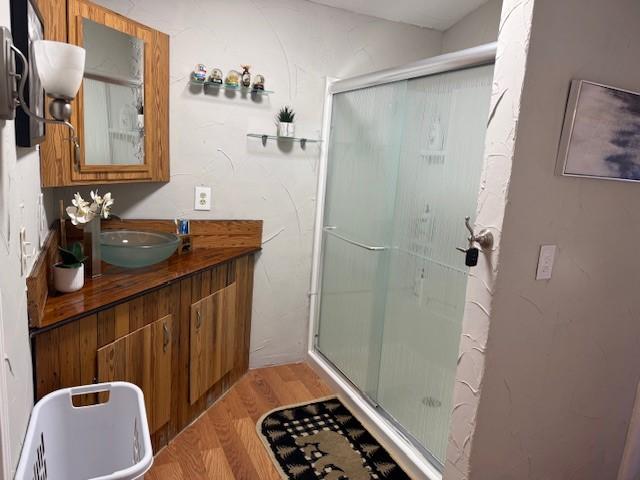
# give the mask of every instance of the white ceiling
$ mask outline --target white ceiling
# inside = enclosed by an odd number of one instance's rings
[[[452,26],[466,15],[484,4],[488,0],[312,0],[314,2],[359,13],[394,21],[402,22],[443,31]]]

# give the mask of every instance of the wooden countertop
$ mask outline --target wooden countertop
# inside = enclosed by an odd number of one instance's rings
[[[34,333],[58,323],[84,316],[143,293],[163,286],[182,277],[188,276],[202,270],[260,250],[257,246],[238,247],[197,248],[188,253],[173,256],[161,263],[141,269],[130,270],[103,264],[103,275],[95,279],[86,279],[84,288],[76,292],[47,297],[43,318],[39,328],[33,330]]]

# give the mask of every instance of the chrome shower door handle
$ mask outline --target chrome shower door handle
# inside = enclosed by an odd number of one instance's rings
[[[388,250],[388,247],[384,246],[371,245],[360,242],[340,234],[336,232],[337,226],[326,226],[322,228],[326,233],[332,236],[340,239],[352,245],[371,251],[383,251]]]

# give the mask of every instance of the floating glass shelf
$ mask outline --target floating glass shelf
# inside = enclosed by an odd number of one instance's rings
[[[242,93],[248,93],[252,95],[269,95],[275,93],[274,91],[266,90],[256,90],[249,88],[238,86],[230,86],[223,84],[216,83],[205,81],[207,82],[199,82],[194,80],[190,80],[190,85],[202,86],[204,89],[221,90],[238,91]]]
[[[295,142],[300,143],[302,148],[306,148],[305,147],[307,143],[321,143],[323,140],[316,139],[312,139],[300,137],[285,137],[274,135],[263,134],[255,133],[248,133],[246,137],[254,138],[258,138],[262,140],[262,144],[266,146],[267,140],[273,140],[289,142]]]

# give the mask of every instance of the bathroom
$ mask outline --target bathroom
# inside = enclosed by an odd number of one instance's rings
[[[43,39],[85,46],[87,57],[79,96],[71,102],[71,126],[47,124],[45,133],[18,108],[17,118],[0,122],[0,478],[21,478],[20,463],[27,464],[41,398],[58,390],[125,380],[142,388],[151,448],[144,449],[149,479],[204,478],[357,478],[361,469],[328,459],[330,447],[296,442],[293,456],[309,463],[295,468],[266,428],[278,413],[300,406],[343,409],[371,441],[353,438],[345,456],[370,472],[361,478],[634,479],[640,475],[640,412],[638,348],[640,300],[634,290],[640,278],[633,254],[640,231],[640,215],[633,206],[640,193],[633,181],[611,181],[599,174],[569,171],[580,145],[570,143],[572,131],[581,120],[578,88],[608,87],[619,96],[640,91],[635,48],[640,7],[630,0],[603,2],[535,0],[376,1],[338,0],[2,0],[0,25],[11,29],[14,45],[25,54],[36,34],[15,13],[37,11]],[[153,265],[130,269],[111,264],[109,248],[102,247],[102,265],[88,227],[78,230],[67,213],[76,192],[91,203],[91,190],[113,201],[108,219],[90,221],[106,235],[122,229],[182,234],[177,252]],[[97,62],[88,19],[139,40],[145,49],[127,52],[145,96],[130,83],[107,81],[101,69],[118,68],[115,61]],[[78,239],[85,248],[83,287],[72,293],[55,292],[50,279],[62,227],[69,247]],[[148,366],[145,356],[118,363],[119,347],[131,355],[147,333],[163,366],[129,372],[128,365]],[[104,103],[90,111],[90,99],[101,98],[108,83],[114,92],[135,91],[126,119]],[[212,362],[198,335],[201,317],[221,320],[209,333],[218,346]],[[598,123],[582,141],[604,139],[613,121],[598,103]],[[94,478],[106,472],[56,474],[54,450],[46,457],[50,478]],[[279,131],[276,117],[285,106],[295,111],[295,133]],[[113,150],[109,168],[94,160],[102,142]],[[19,55],[10,50],[3,69],[23,71]],[[42,138],[25,147],[24,128]],[[174,220],[188,219],[188,231],[180,232]],[[242,86],[245,65],[251,78]],[[78,137],[79,155],[70,138]]]

